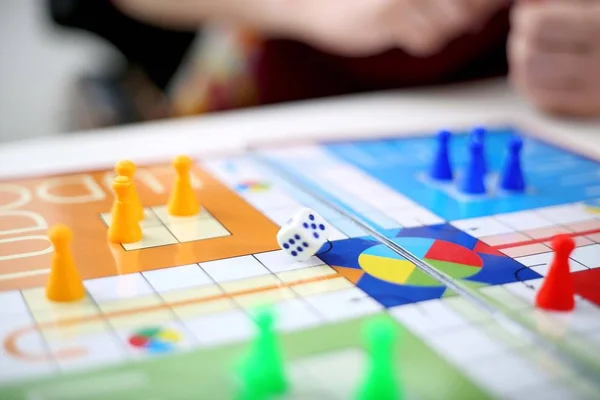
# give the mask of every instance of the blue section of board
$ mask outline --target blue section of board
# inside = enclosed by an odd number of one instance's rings
[[[450,220],[478,217],[593,199],[600,193],[600,163],[527,136],[512,128],[489,128],[485,138],[486,163],[488,170],[486,185],[490,193],[485,196],[470,197],[460,193],[455,184],[442,184],[429,180],[428,173],[438,145],[436,135],[407,138],[392,138],[344,142],[330,142],[322,145],[327,152],[354,166],[445,219]],[[506,193],[499,189],[498,176],[506,159],[508,143],[515,134],[520,135],[523,140],[521,164],[528,187],[525,193]],[[449,155],[456,181],[464,175],[469,159],[468,143],[470,136],[468,132],[458,132],[453,135],[449,145]]]
[[[428,249],[432,247],[435,241],[444,241],[458,245],[475,253],[482,261],[482,268],[473,275],[461,279],[482,286],[503,284],[520,281],[541,278],[541,275],[502,253],[498,252],[488,245],[448,224],[442,224],[427,227],[407,228],[396,230],[385,230],[384,234],[419,258],[423,259]],[[384,306],[389,307],[443,297],[448,288],[437,283],[433,286],[402,284],[387,281],[371,275],[366,270],[356,285]],[[369,255],[375,255],[383,258],[404,259],[391,249],[367,237],[341,240],[334,242],[330,250],[319,256],[324,262],[335,267],[341,267],[359,270],[363,270],[358,259],[362,254]],[[448,259],[453,256],[448,254]]]

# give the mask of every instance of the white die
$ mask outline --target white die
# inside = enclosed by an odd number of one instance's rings
[[[277,235],[277,240],[280,247],[296,260],[300,261],[304,261],[316,254],[327,241],[329,231],[325,221],[322,217],[312,210],[308,208],[302,208],[293,215],[288,221],[279,231]]]

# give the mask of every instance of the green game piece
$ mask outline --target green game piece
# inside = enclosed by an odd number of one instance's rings
[[[256,324],[258,329],[258,333],[250,351],[242,367],[241,374],[243,385],[243,392],[240,397],[242,400],[252,400],[265,399],[271,396],[285,393],[289,387],[285,375],[282,356],[276,338],[274,326],[274,316],[271,310],[265,309],[259,311],[256,317]]]
[[[400,400],[404,398],[401,384],[398,380],[397,375],[395,355],[396,353],[394,348],[397,331],[394,322],[386,318],[370,321],[366,327],[366,344],[369,351],[369,355],[368,364],[365,377],[355,397],[359,400]]]

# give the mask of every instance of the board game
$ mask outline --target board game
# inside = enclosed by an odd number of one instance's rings
[[[372,398],[360,391],[371,365],[364,330],[374,320],[392,321],[397,333],[392,354],[397,399],[600,399],[600,163],[546,141],[521,126],[486,126],[484,154],[486,164],[485,195],[464,195],[453,182],[439,183],[427,178],[436,149],[436,131],[406,136],[370,136],[360,140],[329,140],[260,144],[239,152],[195,156],[190,178],[202,209],[196,216],[171,216],[166,206],[176,175],[169,161],[137,166],[135,182],[144,211],[141,241],[120,245],[106,240],[114,198],[110,187],[116,175],[112,164],[104,169],[0,181],[0,399],[62,400],[75,399],[217,399],[260,398],[245,396],[239,364],[256,337],[255,310],[262,306],[272,306],[287,388],[280,399],[329,399]],[[85,284],[85,299],[61,304],[47,299],[45,293],[53,250],[47,230],[56,224],[66,224],[73,231],[72,255]],[[329,223],[329,245],[302,263],[287,256],[276,240],[277,232],[301,206],[314,210]],[[535,297],[545,279],[554,256],[552,237],[566,234],[576,243],[569,260],[576,307],[567,313],[536,308]],[[517,134],[523,142],[521,165],[528,189],[516,194],[497,190],[509,142]],[[448,151],[456,179],[466,174],[470,130],[453,129]]]

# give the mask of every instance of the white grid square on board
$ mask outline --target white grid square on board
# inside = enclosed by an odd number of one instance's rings
[[[273,273],[278,273],[286,271],[315,266],[325,264],[318,257],[314,256],[305,261],[296,261],[283,250],[277,250],[273,251],[260,253],[254,255],[259,261]]]
[[[304,297],[304,299],[320,312],[327,320],[334,321],[349,319],[365,315],[374,314],[382,311],[383,307],[359,288],[353,287],[352,288],[317,294]]]
[[[175,216],[170,215],[167,205],[163,205],[157,206],[151,208],[156,215],[159,221],[164,225],[187,222],[194,221],[202,219],[214,218],[205,208],[201,207],[200,211],[197,215],[183,217]]]
[[[569,204],[565,205],[554,206],[536,209],[535,212],[547,219],[559,224],[567,224],[575,222],[596,219],[598,215],[585,210],[581,204]]]
[[[265,211],[264,213],[266,216],[268,218],[280,227],[286,224],[292,217],[295,214],[299,207],[293,207],[289,208],[283,208],[272,210]]]
[[[45,292],[45,287],[36,287],[22,290],[23,297],[36,322],[40,323],[49,322],[54,322],[58,320],[89,317],[94,315],[98,315],[100,311],[91,298],[87,296],[75,302],[55,302],[48,299]]]
[[[329,225],[334,227],[341,231],[345,235],[346,235],[350,238],[354,238],[366,236],[368,235],[363,230],[348,219],[341,218],[329,221]]]
[[[53,358],[32,363],[30,360],[14,357],[6,352],[3,345],[0,349],[0,383],[8,383],[14,380],[54,374],[58,371],[58,367]],[[34,354],[44,354],[47,350],[42,335],[38,330],[35,330],[24,336],[19,340],[19,346]],[[29,314],[18,316],[13,316],[9,319],[4,319],[0,325],[0,337],[5,337],[14,330],[25,328],[34,324],[33,320]]]
[[[120,344],[118,338],[113,332],[107,329],[106,331],[92,334],[71,336],[62,340],[54,339],[48,340],[48,345],[52,351],[59,351],[69,347],[82,347],[86,349],[86,353],[84,357],[67,358],[57,358],[57,362],[61,370],[66,372],[71,371],[95,368],[102,365],[116,364],[124,361],[129,357]]]
[[[516,354],[509,352],[497,354],[492,357],[482,357],[478,362],[465,365],[467,374],[483,385],[502,395],[533,385],[548,381],[549,377],[536,368],[536,366],[529,362],[524,358]]]
[[[205,218],[191,221],[168,224],[167,227],[169,230],[178,241],[183,243],[227,236],[232,235],[221,223],[211,216],[210,218]]]
[[[413,208],[417,205],[406,197],[397,193],[390,189],[384,188],[378,188],[374,190],[365,191],[363,200],[368,204],[374,208],[381,211],[386,211],[392,209],[400,209]]]
[[[448,329],[454,327],[458,327],[467,323],[467,321],[454,310],[451,308],[440,299],[434,299],[417,303],[417,306],[422,313],[428,318],[434,320],[437,326],[441,328]]]
[[[129,274],[98,278],[84,281],[85,287],[97,303],[125,299],[152,294],[154,293],[152,288],[140,273],[136,273]]]
[[[478,217],[480,218],[475,218],[452,221],[450,224],[476,238],[477,238],[514,232],[515,230],[503,224],[491,217]]]
[[[535,301],[536,291],[531,289],[521,282],[515,282],[502,285],[510,292],[515,295],[524,300],[529,304],[534,304]],[[527,282],[530,284],[530,281]]]
[[[405,208],[403,209],[392,209],[385,211],[386,216],[387,216],[397,223],[401,227],[409,228],[423,226],[424,224],[414,216],[414,208]]]
[[[217,282],[223,282],[240,279],[248,278],[261,275],[270,274],[269,270],[265,267],[256,259],[252,256],[242,256],[240,257],[236,257],[201,263],[200,264],[203,270],[207,272],[210,277]]]
[[[290,299],[274,304],[274,311],[277,316],[276,322],[276,326],[278,330],[285,332],[293,331],[315,326],[323,322],[323,317],[317,313],[315,309],[302,300],[296,299]]]
[[[371,221],[373,223],[378,225],[384,229],[391,229],[398,228],[398,222],[394,220],[382,212],[380,211],[372,210],[370,211],[362,212],[362,216],[366,219]]]
[[[250,339],[254,335],[255,329],[254,325],[250,317],[240,310],[231,310],[224,312],[216,313],[193,318],[185,318],[182,320],[187,329],[191,331],[202,346],[212,346],[227,343],[238,342]]]
[[[536,265],[529,268],[531,269],[543,276],[547,276],[551,264],[551,260],[550,262],[544,264]],[[589,269],[576,261],[572,260],[571,260],[569,264],[570,266],[570,271],[573,272],[586,270]]]
[[[520,257],[514,259],[523,265],[530,267],[547,264],[551,262],[554,256],[554,252],[548,252],[526,256]]]
[[[503,353],[509,348],[499,341],[493,339],[484,333],[479,327],[468,326],[464,326],[459,328],[446,331],[438,335],[430,335],[425,337],[425,341],[446,357],[453,361],[462,365],[467,365],[476,359],[484,357],[489,357],[493,358],[494,355]]]
[[[420,307],[420,304],[413,303],[394,307],[389,309],[390,314],[408,328],[416,333],[424,335],[431,335],[451,327],[455,328],[468,325],[468,321],[459,316],[455,311],[443,304]],[[441,315],[443,316],[437,319]]]
[[[570,258],[580,263],[589,268],[596,268],[600,267],[600,244],[595,244],[576,248],[571,254]]]
[[[154,288],[157,292],[162,293],[174,290],[201,286],[214,283],[205,271],[201,269],[198,264],[191,264],[182,266],[166,268],[142,272],[143,275]]]
[[[15,316],[24,315],[28,314],[28,308],[22,295],[19,290],[11,290],[13,291],[0,292],[0,320],[6,319],[10,316]]]
[[[549,220],[538,213],[531,211],[521,211],[517,212],[495,215],[494,218],[501,223],[517,231],[522,231],[550,227],[555,225],[554,221]]]
[[[301,206],[298,202],[283,191],[279,189],[272,188],[263,192],[248,192],[240,193],[240,195],[257,209],[264,212],[285,208],[300,208]]]
[[[570,331],[583,332],[590,334],[597,332],[600,328],[600,308],[594,304],[584,299],[581,298],[577,299],[575,308],[572,312],[565,316],[561,313],[557,313],[556,316],[560,318],[562,317],[566,317],[564,321],[569,327]]]
[[[308,399],[351,399],[355,397],[356,386],[364,374],[364,361],[367,356],[361,348],[346,348],[313,355],[294,361],[294,364],[306,371],[309,377],[311,388],[316,383],[323,386],[327,391],[328,396],[320,395],[312,395],[301,398]]]
[[[152,210],[151,208],[144,208],[144,219],[140,223],[141,228],[143,229],[155,226],[160,226],[161,222],[157,216]],[[111,224],[112,220],[112,216],[111,212],[101,213],[101,218],[104,222],[108,228]]]
[[[577,399],[577,393],[567,386],[558,382],[541,382],[532,386],[528,386],[527,388],[520,388],[506,395],[508,400],[528,399],[543,400],[554,400]]]
[[[339,240],[347,239],[349,237],[348,236],[330,224],[329,224],[328,228],[329,232],[328,239],[331,242]]]
[[[168,229],[167,227],[160,225],[162,226],[154,226],[146,228],[142,230],[142,238],[140,241],[132,243],[126,243],[122,244],[123,248],[128,251],[144,249],[154,247],[176,244],[177,240]]]

